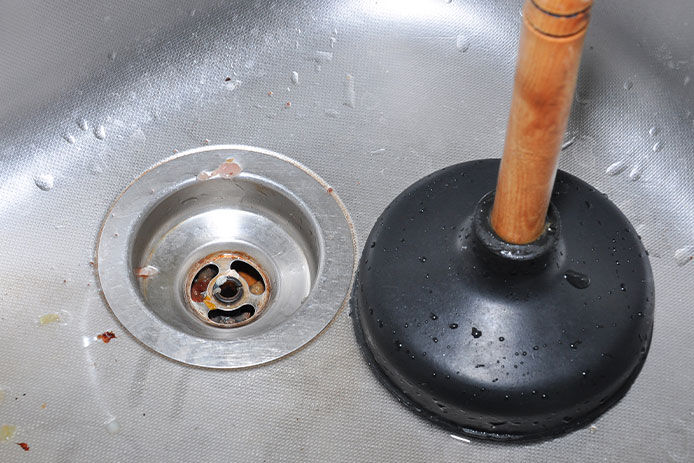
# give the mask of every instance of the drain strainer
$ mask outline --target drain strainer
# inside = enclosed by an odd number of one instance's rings
[[[99,237],[97,263],[101,287],[114,314],[135,337],[159,353],[185,363],[216,368],[245,367],[269,362],[295,351],[320,333],[344,304],[350,288],[355,261],[354,233],[349,215],[331,188],[311,171],[284,156],[258,148],[225,144],[192,150],[165,161],[144,173],[121,194],[106,218]]]
[[[258,317],[265,307],[270,295],[269,279],[251,257],[244,254],[228,252],[219,252],[202,259],[192,268],[186,281],[186,301],[195,313],[205,322],[217,327],[236,327],[252,322]]]

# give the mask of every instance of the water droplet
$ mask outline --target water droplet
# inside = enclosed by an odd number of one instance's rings
[[[539,348],[539,346],[535,345],[534,347],[533,345],[533,350],[537,351]]]
[[[564,150],[569,147],[575,142],[576,138],[576,136],[573,136],[561,144],[561,150]]]
[[[432,313],[431,312],[430,317],[433,320],[437,320],[438,318],[438,316],[436,314]]]
[[[630,80],[626,80],[623,85],[623,88],[628,91],[629,90],[633,87],[633,82]]]
[[[77,123],[79,128],[84,131],[86,131],[89,129],[89,125],[87,120],[83,118],[80,118]]]
[[[626,289],[624,283],[621,283],[620,285],[620,289],[622,292],[626,292]]]
[[[106,423],[105,424],[106,430],[111,434],[116,434],[121,431],[121,426],[119,422],[114,418],[113,419]]]
[[[683,266],[693,260],[694,260],[694,246],[686,246],[675,251],[674,257],[676,262],[678,266]]]
[[[375,242],[372,242],[370,246],[372,248],[374,248],[376,244]]]
[[[579,289],[583,289],[587,288],[590,284],[590,279],[587,275],[571,270],[567,270],[564,275],[564,278],[573,286]]]
[[[575,342],[570,343],[570,348],[573,349],[577,349],[578,345],[580,345],[582,342],[579,340],[573,341]]]
[[[478,330],[476,327],[472,327],[471,334],[474,338],[478,338],[482,336],[482,331]]]
[[[653,152],[657,152],[661,151],[662,147],[662,142],[658,141],[653,145],[652,150]]]
[[[317,64],[319,66],[323,64],[331,62],[333,59],[333,52],[320,51],[316,51],[312,57],[313,61],[315,61]]]
[[[351,74],[347,74],[343,86],[343,104],[351,108],[356,108],[356,96],[355,89],[354,78]]]
[[[654,136],[656,136],[659,132],[659,128],[655,126],[652,126],[649,130],[649,135],[653,137]]]
[[[434,343],[438,343],[438,341],[439,341],[437,337],[433,337],[432,339]]]
[[[330,37],[330,47],[331,49],[334,48],[335,44],[337,40],[335,37]]]
[[[640,179],[642,175],[642,171],[640,165],[636,165],[638,166],[633,167],[630,173],[629,172],[629,177],[631,181],[636,181]]]
[[[498,338],[500,342],[506,341],[505,340],[505,339],[503,336]]]
[[[74,144],[76,140],[74,136],[70,134],[65,134],[64,136],[63,134],[63,139],[69,143],[70,144]]]
[[[103,125],[98,125],[94,130],[94,135],[97,139],[102,140],[106,139],[106,134],[105,129]]]
[[[299,81],[299,75],[297,71],[292,71],[291,76],[291,82],[296,85],[298,85]]]
[[[339,117],[339,112],[335,110],[326,110],[325,113],[326,116],[330,118],[335,119]]]
[[[450,325],[449,323],[449,328],[452,329],[456,329],[458,328],[458,324],[456,323],[451,323]]]
[[[691,80],[689,75],[686,75],[683,81],[683,86],[687,86],[689,84]]]
[[[625,161],[621,160],[616,162],[615,162],[609,166],[606,170],[606,174],[610,175],[611,176],[615,176],[619,174],[624,171],[627,167],[627,165]]]
[[[461,34],[456,37],[456,48],[461,52],[465,52],[469,49],[470,45],[469,39],[465,36],[465,35]]]
[[[49,174],[40,174],[34,178],[34,182],[37,187],[43,191],[47,191],[51,190],[54,186],[54,177]]]
[[[224,82],[224,86],[226,90],[231,91],[236,90],[234,89],[238,88],[242,83],[243,82],[237,79],[233,80],[231,78],[227,77]]]
[[[427,259],[426,256],[420,256],[418,259],[420,262],[425,263]]]

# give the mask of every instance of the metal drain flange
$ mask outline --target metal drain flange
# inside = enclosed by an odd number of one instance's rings
[[[100,234],[97,252],[98,274],[102,290],[114,314],[135,337],[159,353],[185,363],[216,368],[238,368],[266,363],[295,351],[320,333],[344,304],[351,286],[355,259],[354,231],[348,213],[332,189],[313,172],[284,156],[262,149],[237,145],[224,145],[192,150],[169,159],[145,172],[122,193],[107,215]]]

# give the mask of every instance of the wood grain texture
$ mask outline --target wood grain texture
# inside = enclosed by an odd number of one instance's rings
[[[591,2],[583,0],[527,0],[525,4],[513,94],[503,156],[500,167],[491,219],[492,228],[505,241],[516,244],[525,244],[536,240],[544,231],[547,211],[556,172],[559,154],[574,94],[583,43],[588,22]]]

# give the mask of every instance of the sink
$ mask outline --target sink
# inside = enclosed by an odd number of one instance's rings
[[[0,27],[0,145],[0,282],[0,424],[17,426],[13,437],[0,443],[0,460],[89,461],[98,458],[167,460],[403,461],[476,459],[482,461],[583,461],[599,455],[608,460],[691,461],[694,456],[694,407],[691,402],[693,352],[687,340],[694,328],[688,305],[694,294],[694,114],[694,11],[689,0],[671,0],[664,9],[644,0],[597,1],[586,40],[576,94],[559,165],[607,194],[634,225],[650,255],[657,295],[653,342],[643,371],[623,400],[592,425],[561,438],[533,445],[493,445],[449,434],[408,412],[378,384],[361,356],[345,307],[315,340],[290,355],[266,365],[229,370],[193,367],[159,354],[122,324],[100,283],[97,250],[100,230],[112,205],[133,180],[159,163],[185,152],[203,152],[217,145],[241,145],[284,155],[318,174],[341,200],[352,219],[359,249],[382,210],[405,188],[428,173],[462,161],[501,157],[516,57],[522,1],[494,2],[479,0],[207,1],[5,2]],[[314,277],[317,251],[303,244],[307,281]],[[144,238],[133,256],[142,257],[149,246]],[[158,220],[148,229],[158,234]]]

